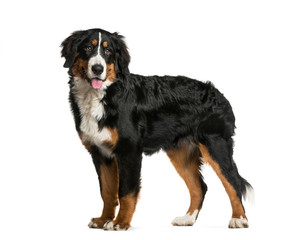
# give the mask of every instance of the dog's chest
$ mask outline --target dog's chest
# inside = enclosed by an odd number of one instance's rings
[[[104,113],[104,107],[101,101],[105,94],[105,91],[98,91],[93,89],[84,83],[79,80],[75,80],[75,86],[73,87],[75,99],[76,99],[80,112],[81,121],[80,128],[82,141],[87,141],[99,147],[99,148],[104,154],[109,155],[111,154],[110,150],[103,143],[112,139],[109,130],[106,128],[99,129],[98,125],[98,121],[103,117]]]

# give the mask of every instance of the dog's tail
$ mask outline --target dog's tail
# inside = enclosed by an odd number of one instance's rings
[[[241,191],[243,200],[250,203],[250,204],[254,204],[255,202],[255,193],[253,188],[245,179],[241,177],[242,179],[242,189]]]

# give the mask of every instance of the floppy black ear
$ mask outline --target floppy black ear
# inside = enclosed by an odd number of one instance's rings
[[[112,40],[113,40],[116,52],[116,67],[117,77],[120,78],[125,78],[130,74],[128,66],[129,66],[130,60],[130,56],[123,36],[118,34],[117,32],[116,32],[112,34]]]
[[[79,44],[85,39],[85,31],[78,31],[74,32],[67,38],[62,42],[61,47],[62,47],[61,54],[62,57],[65,57],[65,61],[66,60],[63,66],[63,67],[68,68],[69,68],[73,65],[78,48]]]

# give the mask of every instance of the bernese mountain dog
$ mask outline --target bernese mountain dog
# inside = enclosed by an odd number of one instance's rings
[[[65,59],[64,67],[69,68],[70,88],[69,99],[75,122],[75,126],[82,143],[89,152],[91,156],[98,175],[101,195],[104,203],[102,214],[99,218],[93,218],[89,224],[89,228],[102,228],[106,230],[128,230],[136,207],[140,188],[140,178],[142,158],[142,154],[150,155],[161,150],[165,151],[176,170],[188,187],[191,201],[187,212],[184,216],[176,217],[171,223],[176,226],[190,226],[194,224],[201,209],[207,188],[200,171],[201,164],[206,163],[212,167],[221,181],[229,197],[232,208],[232,217],[229,223],[229,228],[248,228],[248,222],[241,199],[253,190],[249,183],[239,175],[236,165],[233,159],[233,139],[235,124],[235,118],[230,104],[223,94],[209,82],[203,82],[181,76],[143,76],[130,73],[128,66],[131,59],[123,36],[100,29],[83,30],[74,32],[61,43],[61,54]],[[115,211],[119,204],[119,212],[115,218]]]

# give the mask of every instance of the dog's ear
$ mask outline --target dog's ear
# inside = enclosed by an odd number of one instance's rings
[[[67,38],[63,41],[61,45],[62,49],[61,52],[61,56],[65,58],[65,62],[63,66],[63,67],[68,68],[69,68],[73,65],[78,48],[79,44],[85,39],[85,31],[77,31],[75,32],[74,32]]]
[[[116,69],[117,77],[125,79],[130,73],[128,68],[130,61],[130,56],[123,36],[118,34],[117,32],[116,32],[111,35],[111,37],[113,42],[116,49],[115,48],[116,54],[115,52],[116,64]]]

